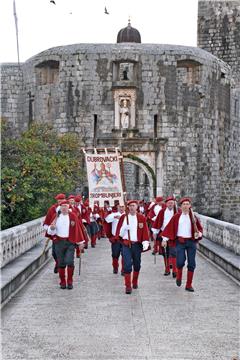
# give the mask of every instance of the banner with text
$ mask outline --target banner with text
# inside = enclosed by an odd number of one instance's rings
[[[94,202],[98,202],[100,207],[103,207],[104,201],[108,200],[111,206],[115,205],[114,204],[114,200],[119,200],[120,205],[124,205],[124,200],[122,185],[119,154],[117,153],[93,154],[85,153],[85,156],[87,168],[88,181],[89,189],[89,206],[92,207],[94,206]]]

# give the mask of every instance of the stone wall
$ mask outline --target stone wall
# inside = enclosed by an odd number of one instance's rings
[[[9,131],[10,136],[16,136],[27,128],[28,124],[28,119],[23,119],[24,95],[24,82],[22,70],[22,66],[17,64],[11,63],[7,63],[5,64],[1,64],[0,68],[1,88],[0,86],[1,106],[1,118],[7,120]]]
[[[240,2],[232,0],[230,1],[204,1],[200,0],[198,3],[198,46],[203,49],[208,51],[229,64],[233,70],[234,76],[236,78],[240,81],[240,18]]]
[[[234,252],[235,254],[240,255],[240,226],[229,223],[204,216],[200,214],[197,214],[203,226],[203,236],[208,239]]]
[[[221,130],[224,134],[224,144],[222,148],[224,152],[223,161],[220,165],[223,169],[221,183],[221,197],[220,202],[222,210],[221,216],[224,220],[234,222],[240,225],[240,143],[238,139],[240,138],[240,1],[199,1],[198,10],[198,46],[223,60],[230,65],[232,74],[230,94],[227,98],[230,96],[230,116],[227,120],[222,120],[221,112],[219,112],[219,119],[222,123]],[[225,76],[224,71],[221,76],[224,81]]]
[[[44,236],[45,232],[42,225],[43,217],[35,220],[4,230],[1,233],[1,240],[0,244],[1,248],[0,258],[1,268],[7,264],[36,245]]]
[[[229,66],[203,50],[197,48],[180,46],[141,44],[79,44],[49,49],[31,58],[22,66],[25,90],[23,103],[29,105],[22,108],[23,118],[19,118],[18,127],[14,128],[14,133],[26,125],[22,120],[32,118],[32,121],[51,123],[60,133],[76,132],[85,145],[117,146],[124,147],[124,151],[135,154],[151,165],[152,170],[156,173],[157,186],[166,196],[173,193],[181,196],[188,195],[193,198],[194,207],[200,212],[209,215],[220,216],[222,211],[222,178],[226,161],[235,155],[231,152],[226,160],[226,147],[234,149],[236,139],[231,138],[234,142],[230,144],[225,134],[233,134],[230,122],[230,93],[231,75]],[[122,89],[131,90],[136,96],[135,108],[136,112],[135,127],[125,132],[115,128],[115,106],[114,93]],[[122,69],[122,64],[130,64],[131,76],[126,82],[118,72]],[[32,117],[30,115],[29,95],[31,100]]]

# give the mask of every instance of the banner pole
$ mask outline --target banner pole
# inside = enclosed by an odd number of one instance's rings
[[[128,212],[127,205],[127,197],[125,179],[124,171],[123,160],[123,156],[121,151],[119,150],[118,150],[120,154],[119,158],[120,160],[120,167],[122,180],[122,184],[124,197],[124,202],[125,208],[126,220],[128,226],[129,224]],[[129,246],[131,247],[130,229],[129,231],[128,229],[128,239],[130,243]]]

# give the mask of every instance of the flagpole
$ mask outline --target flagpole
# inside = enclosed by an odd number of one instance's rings
[[[13,12],[15,23],[16,36],[17,46],[17,51],[18,61],[18,65],[20,68],[20,63],[19,48],[18,30],[18,22],[16,8],[15,0],[13,0]]]

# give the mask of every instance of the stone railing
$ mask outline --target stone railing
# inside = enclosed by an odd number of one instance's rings
[[[222,221],[209,217],[203,215],[197,214],[203,226],[203,236],[208,239],[216,243],[233,252],[238,255],[240,255],[240,226],[230,223]]]
[[[34,246],[43,238],[44,234],[44,230],[42,224],[43,218],[38,218],[38,219],[4,230],[1,233],[1,249],[0,256],[1,268]]]

